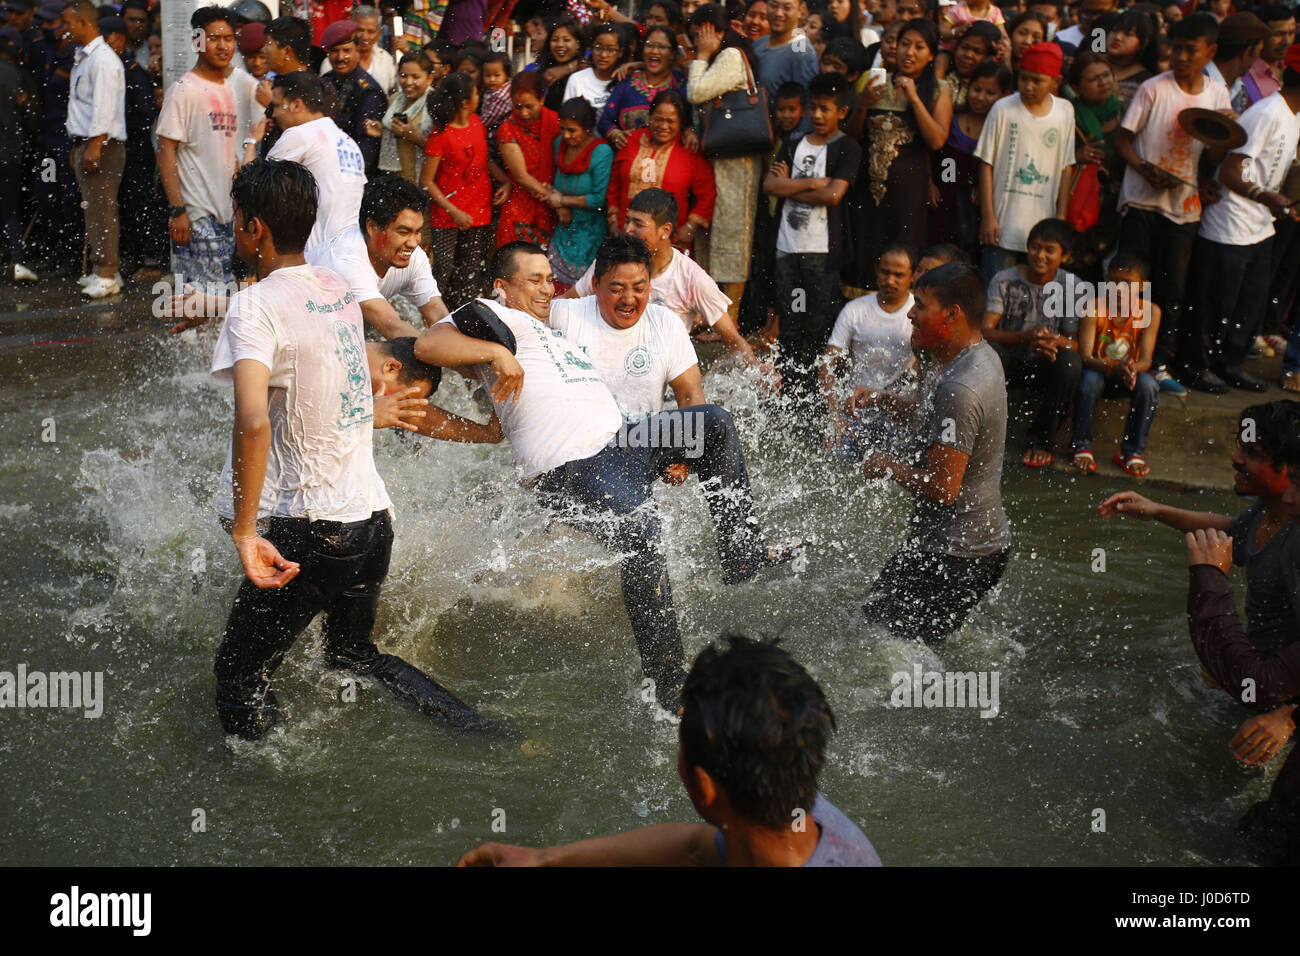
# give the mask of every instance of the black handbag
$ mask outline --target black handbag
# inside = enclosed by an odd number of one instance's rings
[[[747,58],[742,55],[748,82],[748,89],[729,92],[708,102],[704,111],[701,150],[707,158],[730,158],[766,152],[771,149],[775,139],[765,90],[757,86]]]

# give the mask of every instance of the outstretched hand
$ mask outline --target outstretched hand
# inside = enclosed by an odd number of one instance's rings
[[[489,842],[463,854],[457,862],[456,867],[507,867],[540,866],[540,851],[532,848]]]

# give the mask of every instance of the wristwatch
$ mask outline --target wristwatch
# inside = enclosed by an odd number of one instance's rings
[[[188,208],[184,205],[171,205],[169,208],[169,214],[170,218],[176,218],[186,214]]]

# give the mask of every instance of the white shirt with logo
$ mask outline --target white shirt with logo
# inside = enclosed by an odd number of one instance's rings
[[[582,347],[593,363],[618,405],[624,421],[635,422],[662,411],[667,384],[699,363],[692,344],[682,323],[674,313],[660,306],[648,305],[638,322],[629,329],[618,329],[608,324],[601,315],[596,296],[579,299],[555,299],[552,304],[548,325]]]
[[[398,296],[405,297],[418,309],[440,294],[427,254],[418,246],[413,250],[408,266],[400,268],[390,265],[382,278],[378,276],[370,260],[364,236],[358,225],[334,237],[327,242],[314,246],[306,256],[308,262],[328,268],[342,276],[348,281],[353,296],[359,303],[378,298],[390,300]]]
[[[267,155],[269,159],[294,161],[306,166],[316,179],[319,199],[316,221],[308,240],[306,251],[358,225],[359,210],[366,182],[364,157],[353,139],[326,116],[285,130]]]
[[[251,358],[270,369],[268,398],[271,439],[258,516],[308,517],[313,520],[360,521],[392,505],[373,461],[373,401],[361,312],[342,277],[319,266],[284,267],[232,296],[213,356],[210,373],[215,380],[231,384],[235,362]],[[232,465],[229,451],[216,494],[219,514],[233,518]]]

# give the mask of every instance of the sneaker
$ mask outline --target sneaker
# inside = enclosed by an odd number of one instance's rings
[[[1161,366],[1155,370],[1154,376],[1159,386],[1160,390],[1176,396],[1187,395],[1187,390],[1178,381],[1174,379],[1165,366]]]
[[[120,277],[108,278],[95,276],[93,281],[82,287],[82,294],[94,299],[102,298],[121,293],[122,289]]]
[[[20,282],[34,282],[38,281],[38,275],[31,269],[24,265],[16,262],[13,266],[13,280]]]
[[[91,273],[84,275],[77,279],[78,286],[84,289],[96,280],[100,278],[97,273]],[[123,282],[123,278],[120,272],[115,274],[114,280],[120,287]]]

